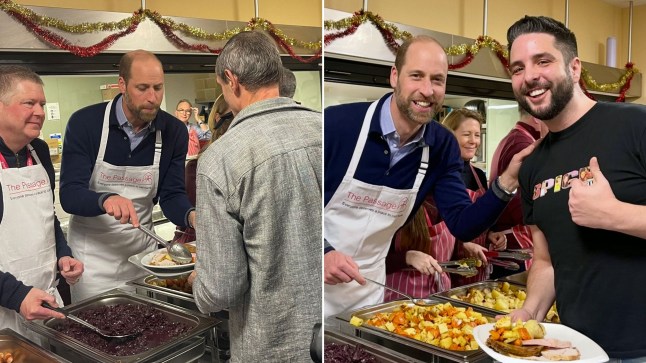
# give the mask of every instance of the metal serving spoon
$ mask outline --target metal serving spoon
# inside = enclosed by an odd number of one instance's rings
[[[192,262],[192,254],[183,244],[175,242],[169,244],[169,243],[152,231],[141,225],[137,227],[147,235],[155,240],[161,244],[166,248],[171,259],[179,264],[186,264]]]
[[[433,300],[420,298],[414,298],[409,295],[402,292],[398,290],[385,285],[376,281],[364,277],[366,280],[390,290],[401,295],[406,297],[407,298],[416,305],[426,307],[431,306],[437,304]]]
[[[48,303],[43,301],[42,306],[48,309],[58,312],[62,314],[67,318],[92,330],[104,337],[114,339],[123,339],[131,337],[140,333],[137,331],[123,335],[115,335],[107,332],[91,324],[84,320],[79,318],[60,308],[54,307]]]

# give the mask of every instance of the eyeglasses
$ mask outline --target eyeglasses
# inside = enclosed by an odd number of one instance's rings
[[[190,109],[178,109],[175,111],[182,113],[189,113],[189,114],[193,111]]]

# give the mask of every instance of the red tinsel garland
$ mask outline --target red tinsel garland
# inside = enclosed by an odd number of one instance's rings
[[[324,37],[324,44],[327,45],[333,41],[340,38],[344,37],[348,35],[354,34],[358,28],[358,25],[353,24],[353,25],[340,32],[326,34]]]
[[[317,50],[312,57],[304,58],[300,56],[295,53],[292,46],[286,43],[284,39],[280,37],[274,25],[268,21],[264,21],[267,25],[266,30],[273,39],[285,50],[286,50],[291,57],[303,63],[309,63],[321,57],[322,53],[322,47]],[[248,23],[249,27],[253,26],[253,20]]]
[[[634,73],[631,73],[626,79],[626,81],[622,87],[620,88],[619,95],[615,101],[616,102],[625,102],[627,92],[630,88],[632,79],[633,79]],[[581,77],[579,83],[585,95],[589,98],[596,101],[596,98],[591,94],[589,92],[586,87],[585,82]],[[634,64],[630,62],[625,65],[626,70],[632,70]]]
[[[463,60],[457,63],[448,65],[448,69],[451,70],[462,68],[470,64],[475,57],[474,56],[470,51],[467,51]]]
[[[42,39],[55,47],[66,50],[75,55],[82,57],[92,57],[102,52],[111,46],[119,39],[127,35],[133,33],[137,28],[140,22],[134,22],[129,27],[122,31],[111,35],[105,38],[101,41],[91,46],[85,47],[73,45],[68,41],[60,36],[52,32],[42,28],[21,14],[13,11],[7,11],[7,14],[20,22]],[[135,15],[142,10],[134,13]]]

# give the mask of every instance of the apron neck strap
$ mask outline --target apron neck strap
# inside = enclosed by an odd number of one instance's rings
[[[31,151],[27,154],[26,161],[26,166],[30,166],[34,165],[34,158],[39,165],[40,161],[31,144],[27,145],[29,151]],[[2,169],[8,169],[9,167],[8,163],[3,155],[0,152],[0,165]],[[17,154],[16,153],[16,158],[18,158]]]

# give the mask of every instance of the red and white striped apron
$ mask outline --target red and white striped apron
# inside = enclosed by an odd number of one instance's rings
[[[399,290],[417,298],[424,298],[430,295],[438,292],[438,285],[436,279],[436,274],[426,275],[413,268],[406,269],[387,274],[386,279],[386,285]],[[449,231],[444,221],[434,225],[427,210],[424,206],[423,208],[431,240],[431,247],[432,251],[422,251],[434,257],[437,261],[442,262],[449,261],[453,252],[455,243],[455,238]],[[442,291],[445,291],[451,288],[451,280],[447,273],[440,274]],[[385,290],[384,302],[395,300],[403,298],[402,296],[389,290]],[[401,251],[400,244],[400,233],[397,233],[395,240],[396,245],[394,250]]]
[[[488,279],[491,273],[491,265],[485,266],[478,268],[478,274],[475,276],[467,278],[462,276],[453,274],[451,278],[453,286],[456,287],[477,282],[483,281]],[[483,195],[485,194],[486,190],[483,186],[473,166],[469,164],[470,168],[478,186],[478,190],[474,191],[467,188],[467,192],[470,197],[472,202],[474,202]],[[457,259],[468,257],[461,241],[457,241],[454,258]],[[470,242],[472,242],[484,247],[487,248],[486,241],[488,230],[487,230]]]

